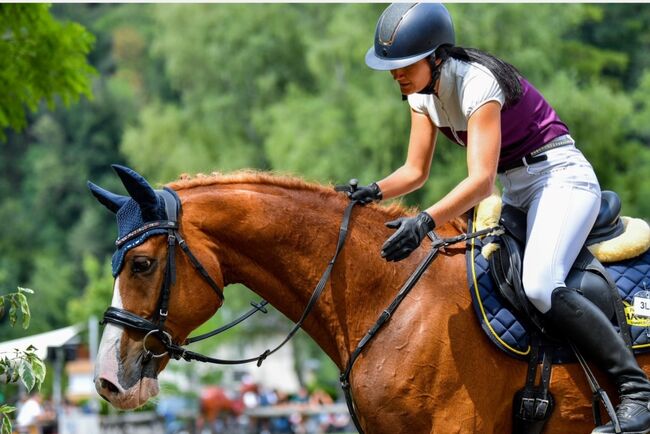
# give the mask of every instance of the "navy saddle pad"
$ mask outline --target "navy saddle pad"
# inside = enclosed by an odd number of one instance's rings
[[[474,308],[482,328],[490,339],[499,348],[511,356],[526,360],[530,350],[529,332],[498,292],[497,288],[490,274],[488,260],[481,254],[482,240],[474,238],[466,242],[466,254],[468,282]],[[636,317],[632,307],[634,295],[640,291],[650,290],[650,249],[638,257],[618,262],[603,264],[615,283],[625,306],[626,319],[630,327],[634,353],[650,352],[650,318]],[[476,231],[472,224],[474,219],[470,219],[468,232]]]

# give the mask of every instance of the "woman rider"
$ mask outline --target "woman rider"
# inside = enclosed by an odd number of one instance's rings
[[[387,177],[353,192],[351,197],[364,203],[401,196],[421,187],[428,177],[438,131],[467,149],[468,175],[448,194],[415,217],[401,218],[386,224],[397,231],[382,245],[381,256],[388,261],[398,261],[407,257],[421,242],[427,232],[467,211],[491,194],[497,175],[504,189],[502,201],[527,212],[527,240],[523,263],[523,285],[528,298],[549,324],[564,335],[614,379],[622,400],[616,411],[624,433],[650,433],[650,382],[606,316],[591,302],[576,291],[565,287],[565,280],[597,216],[600,204],[600,188],[592,167],[575,145],[567,127],[539,92],[511,65],[482,51],[454,46],[455,36],[451,16],[442,4],[400,4],[389,5],[378,20],[374,44],[366,54],[366,65],[377,70],[389,70],[410,107],[411,128],[406,162]],[[615,433],[612,422],[595,429],[592,433]]]

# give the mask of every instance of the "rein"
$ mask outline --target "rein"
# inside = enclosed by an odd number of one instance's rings
[[[358,203],[352,200],[346,207],[339,233],[337,245],[333,256],[315,288],[299,320],[295,323],[293,327],[284,339],[274,349],[268,349],[258,356],[239,360],[225,360],[214,358],[190,351],[174,344],[168,345],[169,354],[176,359],[182,358],[187,361],[194,360],[208,363],[232,365],[256,362],[259,368],[266,358],[277,351],[282,347],[295,335],[302,325],[320,297],[331,274],[331,272],[338,256],[344,245],[348,231],[349,223],[353,207]],[[199,337],[191,339],[192,342]],[[204,336],[212,334],[209,333]]]
[[[433,261],[437,255],[441,248],[474,238],[480,237],[486,235],[491,234],[502,229],[501,225],[470,233],[466,233],[450,238],[439,238],[433,230],[427,234],[432,241],[431,250],[427,255],[419,264],[403,285],[398,293],[390,304],[380,315],[376,322],[359,342],[349,359],[345,370],[340,376],[340,383],[344,393],[348,410],[357,430],[361,434],[365,434],[358,419],[356,409],[351,391],[351,385],[349,379],[353,366],[365,347],[389,319],[406,296],[419,280],[424,272]]]
[[[187,349],[182,346],[212,337],[233,327],[259,311],[266,313],[265,306],[269,303],[265,300],[253,304],[253,308],[232,322],[210,332],[197,336],[188,338],[180,344],[174,343],[171,336],[164,328],[164,323],[168,314],[168,307],[171,289],[175,283],[176,276],[175,265],[175,245],[179,245],[194,267],[218,296],[222,303],[225,299],[222,288],[214,281],[200,262],[192,253],[179,232],[179,219],[181,208],[180,200],[174,191],[166,187],[163,191],[158,189],[157,193],[164,201],[168,220],[149,222],[116,241],[117,249],[127,242],[150,231],[163,229],[167,230],[168,245],[167,263],[160,296],[156,323],[124,309],[111,306],[105,311],[101,324],[111,323],[146,333],[142,343],[146,360],[167,355],[174,359],[195,360],[207,363],[230,365],[256,362],[259,367],[265,359],[285,345],[299,330],[323,292],[337,258],[344,245],[353,208],[358,201],[351,201],[345,209],[335,252],[314,290],[300,318],[282,342],[272,349],[268,349],[258,356],[239,360],[226,360],[210,357]],[[147,339],[152,335],[158,338],[166,350],[156,355],[147,348]]]

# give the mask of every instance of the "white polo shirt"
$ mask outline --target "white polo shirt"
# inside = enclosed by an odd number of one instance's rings
[[[411,108],[416,112],[428,115],[434,124],[440,128],[449,127],[454,132],[467,131],[468,119],[478,108],[490,101],[498,101],[503,108],[505,101],[505,95],[491,71],[481,64],[464,62],[453,58],[448,58],[442,66],[441,71],[438,96],[431,94],[412,94],[408,96],[408,102]]]

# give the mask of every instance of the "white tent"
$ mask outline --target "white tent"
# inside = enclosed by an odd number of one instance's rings
[[[10,355],[16,349],[23,351],[27,349],[30,345],[36,348],[35,353],[40,359],[45,359],[47,355],[47,351],[48,347],[58,348],[64,345],[74,338],[83,328],[79,325],[74,325],[47,332],[16,339],[0,343],[0,354]]]

